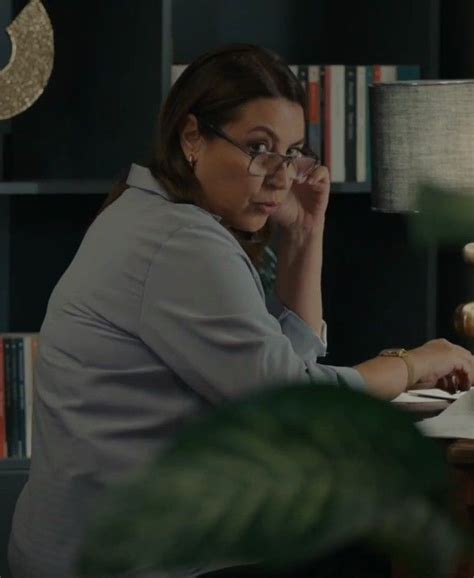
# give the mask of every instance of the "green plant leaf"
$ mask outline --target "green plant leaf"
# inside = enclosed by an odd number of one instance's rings
[[[409,222],[412,239],[421,246],[432,245],[433,243],[446,244],[464,243],[474,238],[474,188],[470,191],[460,191],[447,188],[442,188],[428,183],[419,186],[417,200],[418,214],[411,216]]]
[[[315,559],[361,540],[402,558],[431,578],[446,576],[466,548],[467,538],[450,516],[447,501],[450,491],[449,476],[440,448],[419,434],[409,417],[387,403],[348,389],[310,385],[295,385],[269,391],[225,406],[196,421],[179,434],[170,448],[153,462],[142,476],[129,484],[114,488],[101,505],[95,522],[88,532],[80,563],[81,577],[102,578],[140,567],[170,570],[205,566],[233,561],[242,563],[258,561],[269,567],[283,567]]]

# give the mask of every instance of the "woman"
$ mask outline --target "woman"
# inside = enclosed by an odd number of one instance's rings
[[[15,578],[67,578],[75,576],[73,563],[91,505],[106,485],[132,476],[190,418],[227,400],[281,382],[309,380],[363,389],[380,397],[393,398],[409,385],[434,382],[446,377],[467,389],[474,375],[471,353],[440,339],[413,350],[404,358],[379,356],[352,368],[335,368],[317,364],[326,347],[320,288],[324,223],[330,185],[328,170],[305,147],[305,96],[297,79],[277,56],[256,46],[238,45],[207,53],[189,66],[173,87],[161,113],[159,136],[149,167],[133,165],[122,194],[116,194],[90,227],[72,263],[52,293],[41,333],[37,373],[31,475],[17,504],[10,546],[11,565]],[[278,227],[278,268],[276,290],[279,311],[268,312],[255,264],[268,237],[269,222]]]

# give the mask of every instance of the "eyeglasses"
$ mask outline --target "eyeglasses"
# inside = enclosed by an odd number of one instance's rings
[[[287,168],[289,178],[298,182],[303,182],[306,177],[316,168],[320,165],[320,161],[317,155],[307,148],[303,149],[299,152],[293,155],[284,155],[272,152],[264,152],[250,151],[230,137],[223,131],[219,128],[199,118],[199,124],[209,129],[217,136],[225,140],[239,149],[245,154],[250,157],[250,162],[248,166],[248,173],[253,176],[263,177],[272,176],[285,164]]]

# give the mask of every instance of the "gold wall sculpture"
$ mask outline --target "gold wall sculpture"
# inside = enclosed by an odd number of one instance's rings
[[[54,58],[54,36],[52,24],[45,8],[40,0],[31,0],[6,30],[11,40],[11,59],[4,69],[0,70],[0,120],[9,119],[27,110],[42,94],[49,80],[53,68]]]

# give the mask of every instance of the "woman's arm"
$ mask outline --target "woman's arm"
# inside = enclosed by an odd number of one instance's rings
[[[308,232],[301,230],[280,230],[278,241],[278,259],[276,285],[276,293],[280,301],[289,309],[294,312],[309,325],[313,328],[317,335],[321,337],[322,323],[322,308],[321,285],[322,260],[324,225],[324,218],[322,218],[319,226]]]
[[[392,357],[376,357],[355,366],[355,368],[362,376],[367,384],[367,391],[377,397],[384,399],[393,399],[406,390],[408,378],[408,372],[407,367],[402,358]]]
[[[276,282],[276,293],[281,302],[305,321],[321,338],[322,320],[321,277],[323,254],[323,241],[325,218],[330,189],[330,181],[328,169],[320,165],[303,183],[294,182],[287,199],[280,209],[273,217],[279,228],[277,277]]]

